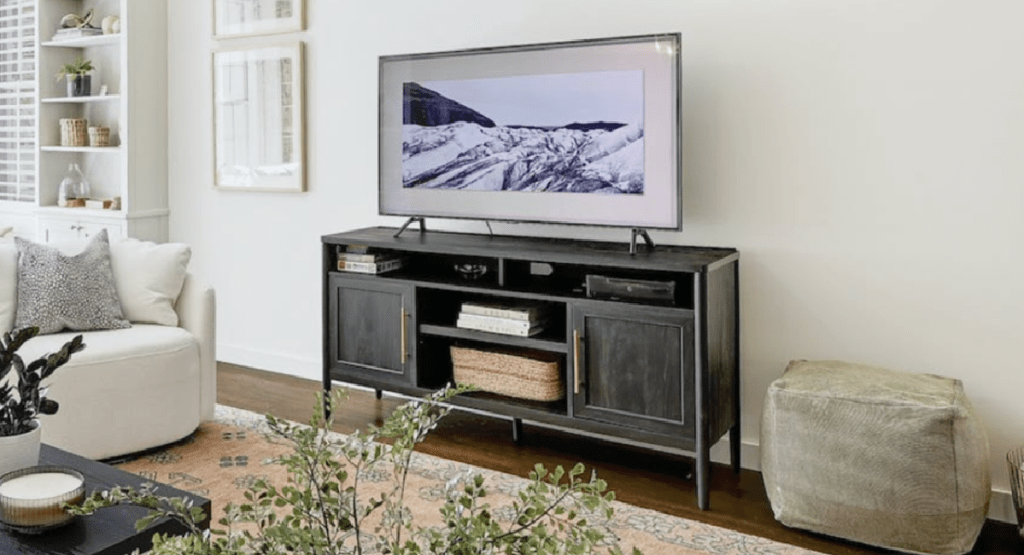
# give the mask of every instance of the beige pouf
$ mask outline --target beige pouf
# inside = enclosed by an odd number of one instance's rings
[[[763,478],[775,517],[784,525],[901,551],[934,554],[962,554],[971,550],[985,521],[991,493],[988,440],[958,380],[923,374],[911,374],[835,361],[792,361],[781,378],[770,384],[763,409],[760,446]]]

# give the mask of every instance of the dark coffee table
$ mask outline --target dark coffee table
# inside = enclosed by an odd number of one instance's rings
[[[141,532],[135,531],[135,522],[148,513],[146,509],[130,506],[121,506],[101,510],[90,516],[77,517],[67,526],[38,535],[24,535],[0,529],[0,554],[44,555],[126,555],[138,548],[143,554],[152,547],[151,537],[156,533],[167,534],[182,534],[186,532],[185,528],[173,520],[163,519]],[[100,462],[93,461],[44,444],[41,449],[40,464],[67,466],[81,472],[85,478],[87,496],[96,490],[103,490],[118,486],[131,486],[137,488],[150,481]],[[157,494],[170,497],[191,497],[209,516],[211,508],[211,500],[165,485],[158,485]]]

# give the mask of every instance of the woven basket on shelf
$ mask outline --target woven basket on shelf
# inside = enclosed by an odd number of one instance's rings
[[[86,146],[86,120],[81,118],[60,118],[61,146]]]
[[[456,383],[472,384],[483,391],[524,399],[540,401],[556,401],[565,397],[565,384],[559,364],[560,357],[552,353],[536,352],[511,354],[507,353],[452,346],[453,376]]]
[[[90,146],[95,147],[105,147],[110,146],[110,129],[106,127],[101,127],[93,126],[88,128]]]

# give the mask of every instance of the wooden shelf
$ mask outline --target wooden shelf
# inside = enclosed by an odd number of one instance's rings
[[[420,324],[420,334],[435,336],[469,340],[515,347],[528,348],[566,354],[570,348],[565,341],[556,341],[534,337],[521,337],[460,328],[449,326],[444,326],[425,324]]]

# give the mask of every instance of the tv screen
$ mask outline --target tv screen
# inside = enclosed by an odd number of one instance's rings
[[[669,229],[681,228],[681,195],[680,34],[654,35],[384,57],[379,58],[379,214],[386,215]]]

